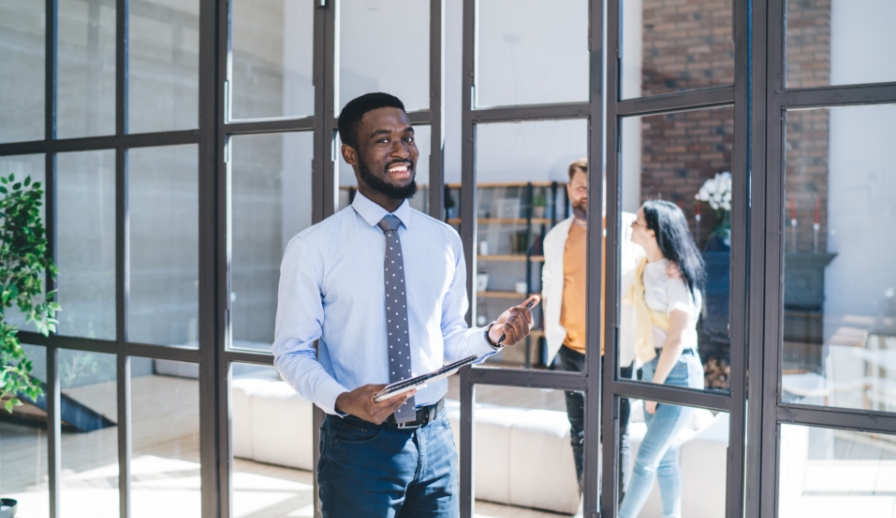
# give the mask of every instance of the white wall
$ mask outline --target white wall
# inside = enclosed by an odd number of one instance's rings
[[[643,52],[642,32],[643,28],[642,19],[642,0],[626,0],[622,5],[622,47],[625,54],[621,82],[622,98],[631,98],[640,96],[641,92]],[[622,148],[621,156],[622,186],[622,211],[636,213],[641,203],[640,185],[641,175],[641,117],[624,119],[621,130]]]
[[[893,152],[896,147],[896,105],[835,108],[830,110],[829,161],[829,250],[839,255],[826,270],[825,339],[829,338],[841,323],[840,317],[850,315],[865,317],[896,316],[892,292],[896,289],[896,268],[893,263],[896,252],[896,169]],[[891,0],[834,0],[832,4],[831,49],[831,84],[896,80],[896,39],[892,30],[896,23],[896,3]]]

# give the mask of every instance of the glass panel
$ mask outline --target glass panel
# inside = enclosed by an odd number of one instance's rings
[[[892,148],[896,138],[896,105],[876,105],[787,112],[786,125],[785,231],[783,316],[783,400],[808,404],[896,412],[896,273],[889,258],[896,254],[893,237],[896,226],[896,204],[891,193],[896,192],[896,175],[892,161]]]
[[[44,139],[45,75],[45,3],[31,0],[0,0],[0,63],[4,64],[4,72],[0,77],[0,120],[5,121],[0,126],[0,142],[39,140]]]
[[[313,516],[313,442],[312,404],[297,394],[286,382],[282,381],[274,367],[235,363],[231,367],[231,443],[233,455],[232,485],[234,518],[270,518],[292,516]]]
[[[589,97],[588,4],[585,0],[557,0],[550,2],[526,2],[523,6],[516,0],[479,0],[476,5],[477,40],[475,106],[481,107],[587,101]]]
[[[197,128],[198,122],[199,0],[146,0],[142,8],[130,9],[129,32],[129,132],[133,133],[189,129]]]
[[[896,501],[896,436],[881,434],[781,424],[780,439],[780,459],[778,495],[778,515],[782,517],[811,516],[861,516],[871,518],[891,518]]]
[[[415,136],[415,142],[417,146],[419,155],[416,165],[416,174],[415,178],[418,188],[417,192],[409,201],[411,207],[428,214],[429,206],[429,167],[431,148],[431,126],[414,126]],[[339,179],[338,210],[349,206],[357,190],[357,181],[353,168],[346,163],[339,152],[337,156]],[[336,147],[337,151],[341,149],[341,140],[337,135]]]
[[[90,508],[90,516],[114,518],[119,517],[119,473],[116,382],[117,378],[116,355],[61,349],[58,355],[58,373],[62,394],[60,411],[63,419],[61,498],[61,516],[78,516]]]
[[[661,403],[650,409],[656,403],[631,399],[630,416],[627,428],[631,459],[623,448],[620,460],[622,479],[624,493],[619,504],[618,516],[626,518],[672,516],[705,517],[723,516],[725,510],[729,435],[729,414],[705,409]]]
[[[90,0],[61,0],[58,6],[59,12],[58,85],[57,89],[58,105],[57,133],[60,138],[115,134],[116,9],[114,3],[106,3]]]
[[[532,518],[547,516],[539,510],[572,515],[580,511],[580,492],[576,457],[581,455],[584,438],[583,417],[585,397],[583,393],[571,392],[569,397],[561,390],[478,385],[475,391],[474,414],[474,446],[473,459],[475,503],[475,515],[483,517],[510,516]],[[459,376],[452,376],[449,380],[449,391],[446,397],[446,406],[456,442],[460,442]],[[576,424],[574,433],[569,416]]]
[[[489,358],[488,362],[513,367],[550,366],[567,334],[561,324],[562,317],[569,317],[579,331],[574,346],[583,344],[585,306],[585,233],[576,242],[578,276],[573,283],[582,288],[566,294],[576,300],[573,313],[561,313],[564,291],[563,265],[566,240],[561,237],[552,241],[546,237],[551,228],[571,216],[566,187],[570,165],[587,155],[587,120],[571,120],[518,123],[484,124],[476,127],[476,166],[478,187],[477,223],[478,227],[475,324],[486,325],[511,306],[521,304],[529,294],[541,293],[548,301],[534,309],[535,326],[528,339]],[[585,230],[582,225],[572,231]]]
[[[340,5],[339,20],[339,107],[340,111],[351,99],[370,92],[387,92],[400,98],[408,111],[428,109],[430,105],[429,86],[429,16],[430,2],[423,0],[355,0]],[[400,50],[401,59],[396,59],[392,49]]]
[[[734,45],[732,29],[732,2],[716,0],[700,0],[685,2],[671,2],[664,0],[638,0],[620,2],[621,16],[621,73],[620,90],[622,99],[734,84]]]
[[[643,381],[652,381],[662,350],[671,355],[672,363],[664,363],[659,375],[675,366],[666,384],[682,384],[685,376],[688,387],[727,391],[729,387],[730,344],[729,321],[731,214],[731,171],[734,136],[734,111],[732,107],[719,108],[623,119],[621,162],[622,177],[621,248],[620,322],[619,353],[620,366],[628,366],[633,359],[651,369]],[[643,297],[632,296],[640,261],[647,261],[640,279],[645,289]],[[676,333],[667,331],[673,324],[683,328],[679,336],[685,351],[679,356],[672,347]],[[656,320],[640,323],[635,309],[642,303],[650,316]],[[656,235],[665,235],[664,248],[659,247]],[[675,256],[691,258],[669,262]],[[646,202],[647,214],[638,213]]]
[[[231,136],[231,226],[232,232],[231,305],[234,348],[270,350],[273,338],[280,266],[286,246],[293,236],[311,225],[312,212],[311,161],[313,154],[313,133]]]
[[[115,308],[115,152],[111,150],[59,154],[57,158],[57,253],[59,302],[65,312],[59,313],[59,334],[91,338],[116,339]]]
[[[165,147],[132,149],[129,153],[130,258],[130,293],[128,312],[130,341],[167,345],[198,347],[198,148],[195,144]]]
[[[7,176],[12,173],[15,174],[16,178],[24,179],[30,176],[33,181],[41,182],[43,189],[43,183],[45,179],[45,169],[46,159],[44,155],[41,154],[37,155],[21,155],[0,157],[0,175]],[[18,326],[18,328],[30,331],[37,330],[33,323],[26,323],[26,319],[23,313],[14,305],[12,308],[6,309],[3,318],[5,322]],[[41,207],[41,216],[45,216],[44,211],[44,207]]]
[[[13,414],[9,415],[4,408],[0,406],[0,488],[3,498],[15,499],[18,503],[18,516],[26,518],[49,516],[49,502],[47,462],[47,428],[46,424],[45,399],[41,398],[36,404],[26,403],[15,408]],[[21,344],[27,357],[32,363],[32,376],[40,382],[46,382],[46,347],[27,344]]]
[[[199,365],[194,363],[132,358],[131,362],[132,404],[132,492],[131,513],[134,518],[156,518],[161,504],[165,509],[165,516],[171,518],[192,518],[201,515],[199,431],[199,389],[198,385]]]
[[[292,1],[281,0],[261,3],[248,0],[233,0],[231,4],[231,117],[235,119],[282,117],[296,117],[314,114],[314,88],[312,82],[313,34],[313,4],[312,0]]]
[[[786,15],[787,32],[786,43],[786,87],[791,88],[800,88],[862,83],[887,82],[896,80],[896,60],[892,59],[892,49],[896,41],[892,28],[896,21],[896,4],[887,0],[867,0],[860,2],[850,2],[846,0],[792,0],[787,2]]]

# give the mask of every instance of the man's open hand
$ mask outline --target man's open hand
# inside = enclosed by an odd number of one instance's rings
[[[502,335],[505,335],[503,345],[513,345],[529,335],[533,322],[533,318],[531,309],[526,307],[531,300],[533,309],[540,301],[540,297],[534,294],[521,305],[512,307],[501,314],[492,327],[489,332],[489,338],[492,343],[498,343]]]
[[[415,389],[386,400],[379,402],[374,401],[374,397],[387,385],[383,384],[367,384],[348,392],[344,392],[337,397],[335,404],[336,410],[376,424],[381,424],[392,414],[408,399],[416,393]]]

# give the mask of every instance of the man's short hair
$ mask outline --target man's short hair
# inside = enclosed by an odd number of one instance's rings
[[[583,157],[571,163],[568,171],[569,179],[571,182],[577,170],[587,174],[588,170],[587,166],[588,162],[587,158]]]
[[[342,110],[338,119],[338,130],[342,142],[357,150],[358,146],[358,131],[364,115],[369,112],[380,108],[389,107],[397,108],[406,111],[403,103],[395,96],[380,92],[374,92],[357,97],[349,102]]]

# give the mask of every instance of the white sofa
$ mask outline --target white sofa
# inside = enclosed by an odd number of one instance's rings
[[[579,507],[579,496],[569,438],[569,426],[565,412],[482,405],[475,408],[475,498],[503,504],[575,514]],[[284,382],[249,378],[232,381],[232,408],[233,452],[235,457],[306,470],[313,470],[312,405],[297,394]],[[683,515],[690,518],[717,517],[722,511],[725,498],[725,472],[728,438],[728,418],[724,413],[714,417],[708,411],[699,410],[677,439],[680,445]],[[637,451],[646,430],[640,403],[635,402],[630,429],[633,452]],[[656,484],[641,516],[645,518],[661,516],[661,506]],[[446,406],[454,433],[458,437],[460,409],[458,401],[448,400]]]
[[[314,468],[313,451],[312,405],[284,382],[250,378],[233,379],[231,384],[232,426],[232,448],[234,457],[310,471]]]

